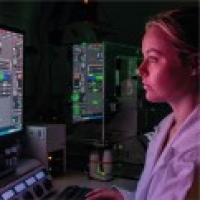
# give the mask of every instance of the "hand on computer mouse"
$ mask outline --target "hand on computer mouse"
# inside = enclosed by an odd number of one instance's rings
[[[117,189],[108,189],[102,188],[104,189],[95,189],[88,193],[87,192],[86,199],[87,200],[124,200],[123,196],[122,195]]]

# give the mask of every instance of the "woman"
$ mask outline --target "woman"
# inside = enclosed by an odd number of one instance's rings
[[[200,166],[200,109],[199,86],[199,78],[200,70],[199,61],[198,8],[187,8],[174,10],[162,13],[153,18],[147,23],[145,32],[142,43],[142,51],[144,58],[142,63],[139,68],[139,74],[141,77],[147,100],[153,102],[167,102],[174,111],[161,121],[157,127],[154,138],[149,145],[144,171],[137,187],[136,193],[123,190],[118,188],[112,189],[97,189],[87,194],[87,200],[101,200],[105,199],[110,200],[182,200],[189,199],[196,200],[200,199],[200,178],[199,174]]]

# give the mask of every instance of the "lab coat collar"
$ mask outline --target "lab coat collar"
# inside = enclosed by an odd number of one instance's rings
[[[168,134],[169,129],[171,126],[174,120],[174,114],[172,113],[169,115],[165,125],[159,134],[160,134],[160,139],[158,142],[158,148],[155,155],[154,162],[155,163],[154,167],[152,171],[152,175],[163,165],[167,163],[168,163],[169,159],[170,159],[173,157],[174,151],[176,147],[176,142],[178,138],[183,136],[185,132],[190,126],[192,121],[198,120],[199,117],[200,119],[200,104],[198,104],[195,108],[185,120],[177,132],[175,137],[174,137],[170,143],[169,142],[162,153],[161,153],[163,146],[164,143]]]

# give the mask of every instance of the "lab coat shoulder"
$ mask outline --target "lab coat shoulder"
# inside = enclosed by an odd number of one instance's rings
[[[176,152],[178,155],[182,155],[183,159],[193,161],[200,164],[200,106],[198,110],[197,108],[194,113],[191,114],[191,115],[185,122],[181,129],[180,129],[176,140],[173,142],[172,147]]]
[[[194,163],[196,162],[197,150],[198,149],[194,148],[187,152],[177,152],[172,149],[168,152],[159,167],[154,171],[153,171],[147,194],[148,200],[153,200],[157,199],[164,200],[170,199],[179,200],[185,200],[188,193],[192,185],[195,173],[195,168],[198,166]]]
[[[186,200],[190,199],[195,200],[199,199],[199,192],[196,188],[200,188],[199,180],[200,158],[200,106],[198,106],[185,121],[178,133],[175,137],[172,143],[169,144],[161,156],[160,152],[162,148],[162,145],[165,140],[169,128],[174,120],[173,113],[170,114],[161,121],[158,125],[155,130],[155,134],[151,142],[150,142],[146,158],[146,163],[145,168],[137,189],[136,196],[136,200],[153,200],[157,199],[162,200]]]
[[[195,200],[199,199],[199,193],[198,188],[200,188],[200,178],[199,174],[200,168],[200,111],[199,106],[187,119],[184,123],[176,137],[172,143],[166,150],[161,159],[153,171],[150,182],[147,197],[148,195],[148,200],[160,199],[161,200],[171,199],[182,200]],[[153,144],[156,141],[152,141]]]

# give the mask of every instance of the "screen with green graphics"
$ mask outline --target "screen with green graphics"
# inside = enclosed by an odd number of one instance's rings
[[[73,91],[72,95],[73,109],[73,122],[77,122],[89,120],[102,119],[103,115],[104,105],[104,47],[103,43],[81,43],[83,44],[73,45]]]

